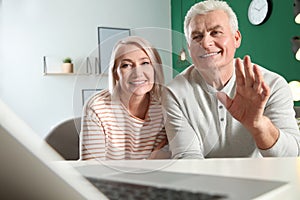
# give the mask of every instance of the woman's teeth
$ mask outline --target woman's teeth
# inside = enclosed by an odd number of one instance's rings
[[[144,84],[146,81],[145,80],[143,81],[136,81],[130,82],[131,84],[136,85]]]

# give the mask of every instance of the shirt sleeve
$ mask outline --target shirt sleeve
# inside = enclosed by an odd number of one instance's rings
[[[80,160],[101,159],[102,159],[105,154],[105,135],[100,121],[98,117],[94,111],[91,107],[86,106],[83,113],[81,126],[80,141]]]
[[[295,112],[293,108],[292,94],[288,85],[286,81],[280,76],[277,80],[272,83],[270,83],[270,87],[272,91],[271,95],[266,106],[264,114],[269,117],[272,122],[277,128],[280,134],[278,139],[276,143],[269,149],[265,150],[260,150],[260,153],[264,156],[281,156],[279,157],[288,156],[300,156],[300,135],[299,130],[295,116]]]
[[[166,131],[169,143],[169,148],[172,154],[171,158],[176,159],[198,159],[204,158],[203,153],[203,146],[200,138],[195,132],[185,116],[184,115],[181,109],[180,103],[179,103],[178,99],[174,93],[172,93],[170,89],[166,89],[163,96],[162,101],[165,112],[166,123],[165,124]]]

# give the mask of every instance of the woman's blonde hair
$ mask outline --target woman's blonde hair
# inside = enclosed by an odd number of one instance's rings
[[[120,48],[127,45],[134,45],[146,53],[149,58],[154,70],[154,83],[153,87],[151,91],[154,97],[160,100],[161,96],[161,94],[164,82],[164,76],[162,68],[162,63],[161,58],[157,50],[146,40],[145,39],[138,36],[129,36],[123,39],[122,39],[116,43],[112,51],[111,57],[109,65],[109,90],[112,95],[117,84],[117,79],[116,81],[117,73],[117,59],[124,54],[123,52],[121,56],[121,53]]]

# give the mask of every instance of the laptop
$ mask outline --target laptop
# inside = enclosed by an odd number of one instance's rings
[[[7,105],[0,100],[0,175],[0,182],[1,180],[0,195],[1,199],[7,199],[12,200],[17,199],[48,200],[65,200],[70,199],[74,200],[87,199],[109,199],[97,189],[79,173],[72,167],[68,165],[54,165],[53,160],[64,160],[52,148],[18,117],[11,111]]]
[[[139,166],[138,162],[128,163],[124,162],[124,164],[113,164],[111,163],[108,165],[96,163],[84,165],[79,165],[75,168],[100,190],[111,199],[121,199],[124,194],[128,197],[122,199],[142,199],[142,198],[135,198],[135,196],[140,197],[140,193],[144,193],[144,199],[176,199],[180,200],[185,199],[221,200],[244,200],[253,199],[287,184],[286,182],[254,179],[229,177],[214,175],[199,174],[171,172],[160,170],[167,165],[165,161],[164,164],[151,163],[157,166],[158,170],[154,170],[138,167]],[[126,191],[122,194],[111,193],[113,189]],[[126,190],[130,191],[129,198]]]
[[[178,199],[183,200],[200,199],[204,200],[215,199],[242,200],[252,199],[287,184],[285,182],[236,178],[208,175],[169,172],[161,170],[151,170],[138,167],[138,165],[132,166],[121,165],[117,166],[100,164],[96,162],[93,164],[84,164],[73,167],[63,162],[65,164],[58,164],[52,160],[60,161],[64,160],[53,149],[19,118],[0,100],[0,157],[1,161],[0,168],[0,179],[1,183],[0,192],[1,199],[52,199],[109,199],[113,200],[132,199],[170,199],[174,200]],[[137,162],[146,162],[142,160]]]

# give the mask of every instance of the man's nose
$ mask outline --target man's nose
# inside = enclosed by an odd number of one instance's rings
[[[200,42],[201,47],[202,45],[202,48],[206,49],[210,47],[213,43],[213,39],[210,35],[207,35],[203,36],[203,37],[201,41]]]

